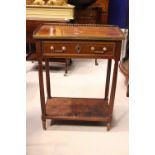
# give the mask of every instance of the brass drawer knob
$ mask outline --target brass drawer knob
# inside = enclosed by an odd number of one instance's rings
[[[50,46],[50,49],[53,50],[54,50],[54,46]]]
[[[103,51],[107,51],[107,47],[103,47]]]
[[[65,51],[66,49],[66,47],[64,46],[62,46],[62,50]]]
[[[91,51],[94,51],[95,49],[96,48],[92,46],[91,49]]]

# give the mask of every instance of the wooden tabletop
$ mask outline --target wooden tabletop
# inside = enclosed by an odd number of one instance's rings
[[[36,39],[57,39],[62,40],[60,39],[79,40],[122,40],[124,39],[124,35],[120,28],[116,26],[105,25],[83,24],[54,24],[48,23],[40,26],[34,31],[33,36]]]

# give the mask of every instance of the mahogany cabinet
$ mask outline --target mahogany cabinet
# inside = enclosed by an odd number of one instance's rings
[[[78,5],[75,7],[75,23],[88,24],[93,24],[98,23],[107,24],[108,22],[108,16],[109,4],[109,0],[94,0],[93,2],[87,5],[82,6],[78,6]],[[69,0],[74,2],[73,3],[73,4],[75,3],[74,0]],[[78,4],[80,3],[76,3]],[[81,3],[81,0],[80,1]]]

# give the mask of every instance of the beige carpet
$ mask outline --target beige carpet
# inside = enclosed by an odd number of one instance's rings
[[[41,118],[40,101],[39,90],[38,77],[38,73],[36,69],[37,63],[27,62],[27,72],[26,76],[27,80],[26,86],[27,84],[27,155],[128,155],[128,112],[129,114],[128,105],[128,100],[129,100],[126,96],[126,90],[125,79],[119,70],[118,77],[116,95],[113,116],[113,128],[108,132],[106,131],[106,127],[101,125],[96,124],[84,123],[74,123],[58,122],[50,127],[50,119],[47,123],[47,129],[45,132],[42,128]],[[64,76],[64,72],[63,65],[59,65],[59,67],[56,65],[52,65],[50,73],[51,77],[51,88],[52,96],[69,97],[82,97],[103,98],[104,96],[105,77],[107,60],[98,60],[100,66],[95,66],[94,60],[85,60],[73,59],[73,65],[69,69],[69,73],[67,77]],[[44,75],[44,81],[45,79],[45,73]]]

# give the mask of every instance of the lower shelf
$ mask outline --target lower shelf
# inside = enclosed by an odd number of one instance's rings
[[[61,98],[53,97],[55,98],[48,99],[46,105],[46,117],[50,119],[50,118],[64,120],[74,120],[91,121],[108,121],[108,101],[103,99],[98,99],[80,98]]]

